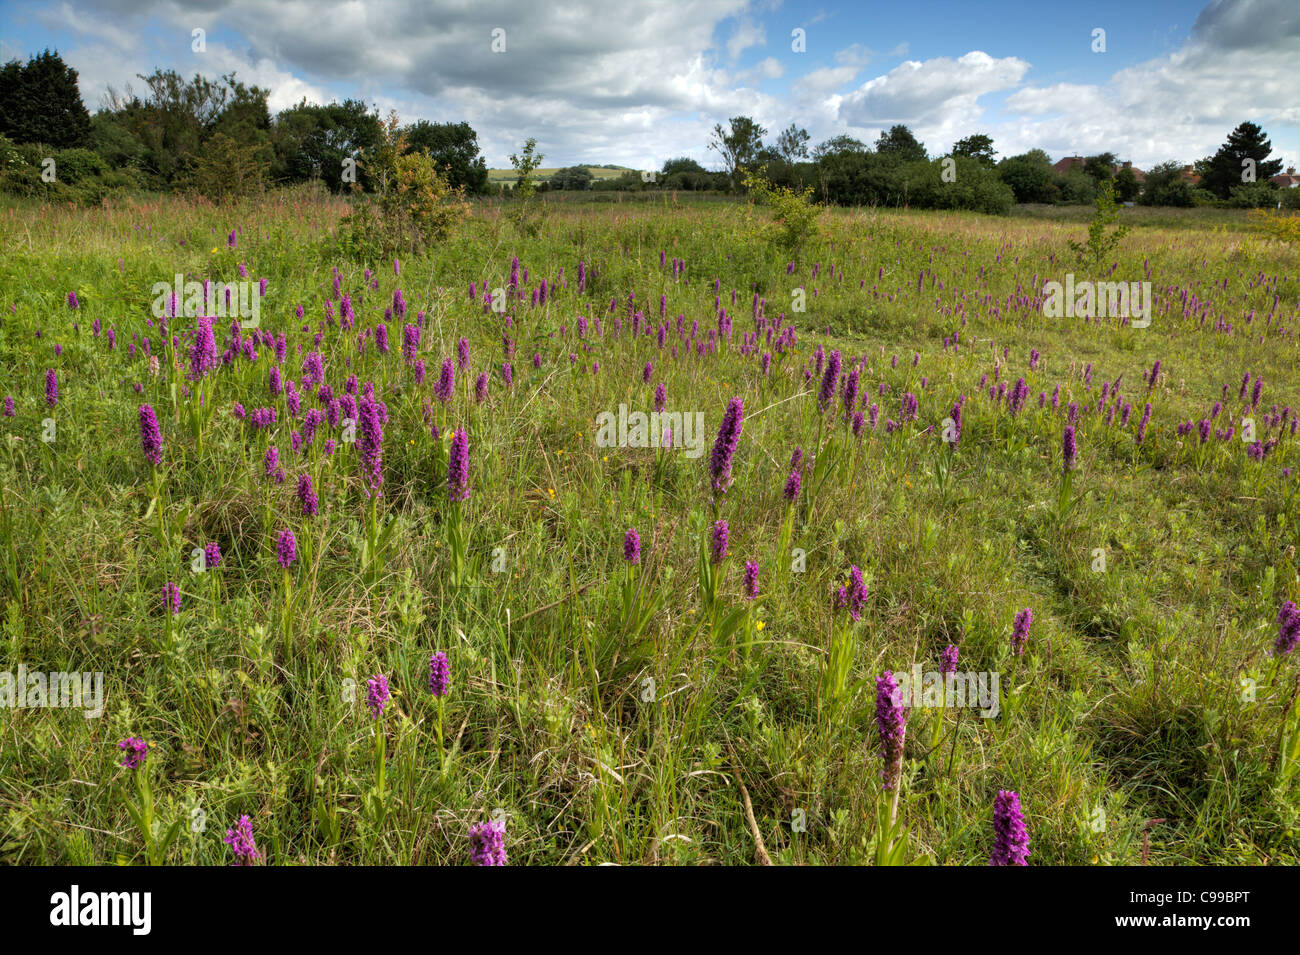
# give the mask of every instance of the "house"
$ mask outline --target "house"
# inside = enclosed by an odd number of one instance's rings
[[[1077,156],[1067,157],[1054,164],[1053,169],[1058,174],[1064,174],[1073,169],[1077,168],[1082,171],[1085,161],[1083,157]]]
[[[1193,186],[1197,186],[1201,180],[1201,176],[1195,172],[1194,167],[1190,164],[1183,166],[1181,173],[1183,180]]]
[[[1289,166],[1285,172],[1274,176],[1270,179],[1271,183],[1278,188],[1295,188],[1300,186],[1300,175],[1297,175],[1295,166]]]
[[[1053,165],[1053,169],[1058,174],[1064,174],[1073,170],[1084,171],[1086,161],[1084,157],[1076,155],[1064,158]],[[1144,183],[1145,175],[1142,170],[1134,168],[1131,161],[1122,162],[1122,168],[1131,169],[1138,183]],[[1118,173],[1118,168],[1114,168],[1112,173]]]
[[[1131,170],[1137,183],[1141,185],[1145,183],[1145,173],[1141,170],[1133,166],[1131,161],[1124,161],[1122,164],[1122,168]]]

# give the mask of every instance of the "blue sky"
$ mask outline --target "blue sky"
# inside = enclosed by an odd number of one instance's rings
[[[93,111],[109,87],[142,89],[136,75],[159,67],[214,76],[234,70],[244,80],[270,89],[273,110],[297,101],[357,97],[406,119],[467,120],[475,127],[490,165],[504,166],[526,136],[535,136],[549,166],[603,161],[645,170],[683,153],[715,167],[720,160],[707,149],[710,129],[732,115],[753,115],[774,134],[791,123],[808,129],[814,144],[843,132],[869,142],[892,122],[906,123],[935,155],[972,132],[990,133],[1001,156],[1041,147],[1055,158],[1110,150],[1144,168],[1169,158],[1188,162],[1213,152],[1235,125],[1248,119],[1262,124],[1288,165],[1300,165],[1300,4],[1293,0],[1122,3],[922,2],[798,4],[747,0],[578,0],[555,3],[507,0],[285,0],[273,3],[244,0],[62,0],[54,2],[9,1],[0,17],[0,54],[6,60],[54,47],[80,72],[83,96]],[[492,34],[505,30],[505,51],[493,52]],[[804,30],[805,51],[792,50],[794,29]],[[1104,30],[1105,52],[1094,52],[1094,29]],[[205,30],[205,49],[193,50],[193,30]]]

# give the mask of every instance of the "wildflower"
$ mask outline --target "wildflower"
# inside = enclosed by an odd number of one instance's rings
[[[219,544],[216,542],[209,542],[204,549],[204,564],[205,568],[210,569],[218,567],[221,563],[222,557]]]
[[[713,564],[719,564],[728,556],[729,526],[727,520],[718,520],[714,525],[711,546],[711,559]]]
[[[368,397],[363,396],[358,404],[358,424],[356,444],[358,454],[362,467],[367,496],[374,494],[378,497],[383,480],[381,467],[382,463],[383,419],[387,416],[380,403]]]
[[[311,478],[309,474],[304,473],[299,477],[297,485],[297,493],[302,506],[303,515],[308,517],[315,516],[318,512],[318,498],[313,488]]]
[[[893,791],[900,781],[903,756],[906,724],[906,713],[899,688],[891,671],[885,671],[877,680],[876,721],[881,740],[880,752],[884,765],[882,772],[883,789]]]
[[[1028,836],[1018,794],[1012,791],[999,791],[994,803],[994,821],[995,845],[989,864],[996,866],[1025,866],[1029,855]]]
[[[443,651],[437,651],[431,656],[430,661],[429,689],[435,697],[443,697],[448,694],[450,681],[450,666],[449,659]]]
[[[757,562],[747,561],[745,565],[745,570],[743,580],[743,588],[745,595],[748,600],[752,600],[756,599],[759,593],[758,574],[759,568]]]
[[[1016,655],[1023,655],[1029,632],[1033,619],[1033,614],[1031,608],[1025,608],[1016,614],[1014,621],[1011,642],[1012,648]]]
[[[372,719],[378,719],[382,714],[391,696],[387,678],[380,673],[367,680],[368,693],[367,698],[367,705],[370,711]]]
[[[124,755],[120,765],[128,769],[137,769],[143,764],[147,756],[148,750],[147,744],[140,738],[130,737],[119,742],[118,748],[124,751]]]
[[[942,651],[940,662],[940,672],[944,674],[956,672],[958,661],[959,651],[957,646],[951,644]]]
[[[58,397],[58,380],[56,372],[52,369],[48,369],[46,373],[46,383],[45,388],[47,405],[52,408],[57,405]]]
[[[1063,471],[1068,472],[1074,469],[1077,452],[1075,433],[1075,428],[1071,423],[1064,426],[1063,437]]]
[[[447,481],[449,500],[453,502],[468,500],[470,495],[469,486],[469,459],[468,434],[466,430],[462,429],[453,432],[447,474]]]
[[[451,359],[444,359],[441,364],[440,377],[434,390],[435,396],[445,403],[450,400],[454,393],[455,370]]]
[[[854,564],[850,571],[850,579],[847,585],[841,587],[837,595],[836,606],[847,607],[854,622],[861,619],[861,612],[868,595],[860,569]]]
[[[840,350],[833,350],[829,355],[818,395],[818,408],[825,413],[836,393],[842,360]]]
[[[234,866],[251,866],[259,856],[255,843],[250,818],[246,815],[241,815],[234,828],[227,830],[223,842],[230,846],[235,857]]]
[[[287,570],[297,560],[296,539],[291,529],[282,529],[279,534],[277,546],[278,561],[281,567]]]
[[[787,501],[792,502],[796,499],[800,491],[802,478],[800,470],[796,467],[790,473],[785,484],[784,492],[784,496]]]
[[[1277,618],[1279,633],[1274,645],[1275,656],[1283,656],[1293,651],[1300,640],[1300,611],[1294,601],[1287,601],[1282,605]]]
[[[477,824],[471,828],[469,836],[472,848],[472,857],[475,865],[484,866],[503,866],[508,863],[504,843],[504,824],[496,821],[489,821]]]
[[[948,443],[953,445],[953,451],[957,451],[957,444],[962,440],[962,404],[960,400],[953,407],[952,411],[948,412],[948,417],[952,418],[953,422],[953,426],[948,432]]]
[[[419,347],[421,334],[419,326],[409,323],[404,325],[403,332],[403,356],[406,364],[411,365],[415,361]]]
[[[641,545],[639,535],[635,528],[629,528],[625,534],[624,549],[624,558],[627,563],[634,565],[640,564],[641,558]]]
[[[732,480],[732,464],[743,427],[743,401],[737,397],[731,399],[713,447],[710,463],[710,474],[715,495],[725,493]]]
[[[142,447],[144,455],[148,461],[155,466],[161,465],[162,456],[162,438],[158,421],[154,410],[149,404],[139,405],[139,417]]]
[[[198,318],[198,326],[195,336],[195,340],[189,351],[190,367],[190,375],[193,380],[199,379],[218,364],[216,344],[212,327],[212,317],[202,316]]]
[[[173,582],[167,582],[164,588],[164,608],[169,614],[173,616],[179,613],[181,609],[181,596],[178,585]]]

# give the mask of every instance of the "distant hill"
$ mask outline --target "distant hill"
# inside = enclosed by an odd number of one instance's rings
[[[628,167],[613,165],[589,165],[582,167],[590,171],[593,177],[597,179],[610,179],[617,178],[624,173],[630,171]],[[513,183],[517,177],[514,170],[510,168],[505,169],[489,169],[488,174],[489,182],[496,184],[505,183]],[[539,181],[547,181],[561,168],[568,167],[542,167],[534,171],[535,178]]]

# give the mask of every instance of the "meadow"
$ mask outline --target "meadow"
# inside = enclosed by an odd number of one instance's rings
[[[1069,218],[831,209],[817,237],[794,259],[767,242],[766,211],[737,203],[557,204],[535,238],[512,230],[500,205],[484,204],[445,242],[423,256],[363,264],[345,260],[330,240],[346,202],[290,192],[227,208],[170,197],[83,210],[18,203],[0,209],[0,420],[0,671],[102,673],[103,713],[29,704],[0,707],[0,860],[10,864],[470,864],[987,864],[991,859],[1042,865],[1297,863],[1300,665],[1297,573],[1300,269],[1295,246],[1257,236],[1242,216],[1142,218],[1095,276],[1070,251],[1087,224]],[[1153,283],[1152,321],[1044,317],[1042,287],[1065,275]],[[259,325],[153,313],[154,285],[187,279],[259,283]],[[597,417],[628,410],[702,413],[704,451],[597,443]],[[996,714],[893,694],[891,679],[919,668],[996,676]]]

